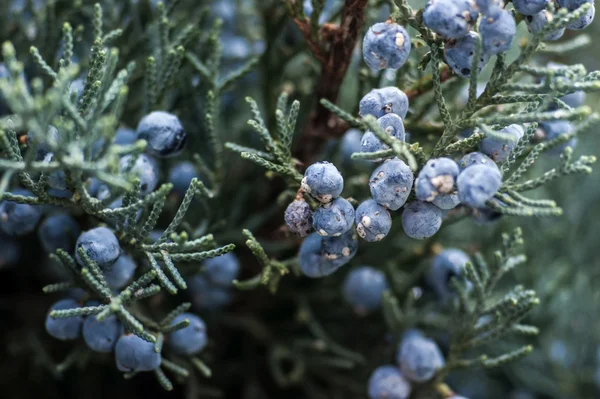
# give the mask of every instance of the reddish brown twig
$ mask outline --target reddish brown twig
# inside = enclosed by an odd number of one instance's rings
[[[311,36],[310,23],[308,19],[295,15],[294,20],[304,36],[315,57],[321,63],[321,73],[315,93],[316,102],[309,121],[306,125],[294,154],[306,164],[311,164],[325,142],[329,139],[341,136],[346,128],[345,123],[333,115],[318,102],[323,98],[335,103],[342,83],[348,68],[365,19],[365,13],[368,0],[346,0],[339,25],[330,23],[326,23],[320,27],[320,41],[315,41]],[[294,2],[301,0],[287,0],[292,7]]]

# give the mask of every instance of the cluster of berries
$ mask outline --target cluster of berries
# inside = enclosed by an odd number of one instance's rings
[[[587,12],[566,27],[571,30],[580,30],[586,28],[593,20],[595,13],[594,0],[512,0],[514,10],[505,10],[503,0],[428,0],[422,15],[423,24],[445,40],[444,51],[445,60],[456,74],[464,78],[470,77],[478,39],[478,34],[472,30],[479,19],[478,31],[481,38],[482,48],[478,62],[478,74],[482,71],[493,55],[508,51],[517,32],[516,14],[523,15],[530,31],[535,34],[541,31],[552,19],[552,15],[548,8],[552,1],[557,8],[565,8],[569,11],[574,11],[586,3],[591,4]],[[411,48],[410,36],[402,26],[388,21],[374,24],[365,35],[363,43],[363,56],[366,63],[371,69],[399,69],[407,61]],[[564,28],[546,34],[545,40],[556,40],[563,36]]]

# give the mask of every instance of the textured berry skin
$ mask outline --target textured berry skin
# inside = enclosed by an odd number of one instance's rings
[[[526,15],[534,15],[539,12],[545,9],[548,4],[548,0],[513,0],[513,5],[516,10],[521,14]]]
[[[460,204],[460,199],[457,193],[449,193],[451,194],[437,196],[437,197],[433,199],[432,204],[442,210],[448,210],[453,209]]]
[[[173,332],[167,336],[167,340],[168,346],[174,351],[179,354],[186,355],[192,355],[198,353],[206,346],[207,342],[206,326],[203,320],[195,314],[189,313],[182,313],[175,318],[170,325],[175,325],[187,319],[189,320],[190,324],[186,327]]]
[[[485,137],[480,143],[480,150],[496,162],[504,162],[512,150],[524,134],[523,126],[516,124],[512,124],[496,132],[497,134],[502,136],[502,139],[494,137]]]
[[[372,115],[379,118],[389,113],[396,114],[402,118],[405,118],[408,111],[409,103],[408,98],[404,92],[395,87],[392,86],[379,89],[373,89],[362,98],[359,104],[359,113],[363,118],[367,115]]]
[[[475,0],[476,7],[484,17],[493,16],[502,10],[503,4],[503,0]]]
[[[551,14],[548,10],[543,10],[533,15],[528,15],[525,19],[528,26],[529,30],[533,35],[539,32],[543,29],[545,25],[549,23],[553,18]],[[559,39],[563,36],[565,29],[561,28],[547,34],[544,38],[544,40],[549,41],[554,41]]]
[[[15,266],[19,261],[21,254],[21,248],[20,243],[16,240],[10,237],[0,234],[0,247],[2,250],[0,253],[0,270],[1,270],[7,267]]]
[[[472,165],[460,173],[457,182],[458,193],[461,203],[474,208],[481,208],[485,206],[486,201],[491,199],[501,186],[502,181],[502,177],[499,171],[486,165]]]
[[[191,301],[195,308],[205,310],[218,310],[228,305],[232,300],[232,293],[230,287],[223,287],[215,284],[208,280],[207,276],[200,274],[196,274],[187,280],[188,289],[191,296]]]
[[[356,210],[356,230],[359,236],[368,242],[372,242],[379,241],[386,237],[390,230],[392,223],[392,219],[388,210],[384,207],[380,205],[372,198],[361,203]]]
[[[302,273],[306,276],[312,278],[320,278],[331,274],[350,261],[356,253],[358,246],[356,234],[351,230],[346,233],[338,237],[322,237],[315,233],[308,235],[301,244],[299,252],[299,263]]]
[[[402,119],[401,117],[397,115],[392,113],[388,113],[378,119],[379,125],[387,134],[400,140],[405,142],[405,131]]]
[[[471,74],[471,69],[476,46],[476,34],[470,31],[467,35],[455,40],[446,43],[444,50],[444,53],[446,60],[455,73],[461,77],[465,78],[469,78]],[[478,75],[482,71],[489,61],[490,55],[484,52],[481,53],[478,68]]]
[[[427,202],[419,201],[414,201],[407,205],[406,205],[402,214],[402,225],[405,232],[409,237],[416,239],[424,239],[432,236],[440,229],[442,222],[442,211],[434,205]]]
[[[366,131],[363,135],[361,141],[361,152],[375,152],[390,148],[390,147],[382,143],[372,131]],[[376,159],[372,162],[377,162],[383,159]]]
[[[493,16],[489,16],[481,19],[479,30],[482,39],[483,51],[488,54],[498,54],[506,51],[509,49],[516,34],[516,29],[517,29],[515,20],[510,12],[505,10],[502,10]]]
[[[411,387],[410,383],[400,372],[396,366],[389,365],[379,367],[372,372],[368,382],[368,391],[369,399],[408,399],[411,392]]]
[[[352,229],[338,237],[323,237],[322,250],[322,254],[325,259],[333,264],[334,267],[338,268],[348,263],[356,254],[358,247],[358,237],[355,231]]]
[[[480,152],[472,152],[463,156],[458,163],[459,168],[461,172],[468,167],[475,165],[483,165],[491,167],[499,172],[499,170],[495,162],[490,158],[486,155]]]
[[[141,119],[137,127],[137,138],[146,140],[148,144],[146,150],[152,155],[158,157],[169,157],[174,156],[181,152],[187,140],[187,135],[182,125],[177,116],[163,111],[154,111]]]
[[[403,206],[409,195],[413,185],[414,177],[412,170],[401,160],[397,158],[387,160],[374,170],[370,178],[369,186],[372,198],[379,204],[391,210],[396,210]]]
[[[88,316],[83,325],[83,337],[86,344],[90,349],[96,352],[108,353],[112,352],[119,338],[123,332],[123,326],[114,314],[102,321],[98,321],[95,316]]]
[[[111,289],[119,289],[125,287],[132,278],[135,272],[137,265],[133,258],[128,254],[122,253],[116,261],[111,265],[104,267],[103,272],[108,285]]]
[[[448,39],[457,39],[467,35],[471,27],[471,17],[469,5],[467,1],[455,0],[429,0],[423,12],[423,21],[426,26],[441,36]]]
[[[345,199],[340,197],[326,204],[322,205],[316,209],[313,215],[313,226],[316,232],[322,236],[338,236],[346,232],[352,228],[355,213],[354,208],[350,202]]]
[[[45,326],[47,332],[56,339],[63,340],[72,340],[77,339],[80,335],[83,322],[83,317],[79,316],[64,318],[52,318],[49,313],[54,310],[65,310],[82,307],[81,305],[72,299],[63,299],[52,305],[46,317]]]
[[[302,180],[301,186],[304,191],[310,194],[322,203],[326,203],[339,196],[343,190],[344,182],[342,175],[334,165],[328,162],[319,162],[308,167]]]
[[[429,380],[434,376],[437,371],[443,367],[445,362],[442,354],[436,343],[430,339],[413,335],[414,336],[405,337],[400,344],[397,354],[397,362],[401,371],[409,380],[421,383]]]
[[[367,65],[371,68],[376,70],[387,69],[399,69],[407,60],[409,56],[411,48],[411,43],[409,35],[403,27],[394,23],[377,23],[370,27],[363,40],[363,57]]]
[[[343,284],[342,292],[344,298],[353,308],[357,314],[366,314],[375,310],[381,306],[382,294],[388,287],[387,281],[384,273],[374,268],[367,266],[362,266],[351,271],[347,276]]]
[[[544,140],[547,141],[556,138],[562,134],[567,134],[573,131],[573,125],[569,121],[563,120],[556,121],[543,122],[539,124],[539,128],[540,128],[544,135]],[[553,155],[560,155],[564,150],[567,147],[575,148],[577,144],[577,137],[573,137],[569,141],[547,151],[548,154]]]
[[[593,3],[588,11],[577,20],[567,25],[566,29],[573,30],[582,30],[589,26],[593,22],[595,15],[595,7]]]
[[[69,252],[71,252],[80,233],[80,227],[76,220],[70,215],[62,213],[47,216],[42,222],[37,231],[38,236],[45,251],[49,253],[53,253],[59,248]]]
[[[203,262],[203,269],[210,281],[215,284],[225,287],[231,286],[233,281],[238,277],[240,268],[240,263],[236,255],[231,252],[229,252],[220,256],[208,259]]]
[[[119,370],[125,372],[133,372],[150,371],[159,367],[161,363],[161,354],[154,351],[154,344],[146,341],[132,334],[130,335],[122,335],[118,340],[115,349],[115,355],[116,365]]]
[[[417,199],[421,201],[432,201],[437,197],[449,195],[454,191],[455,182],[459,172],[458,165],[452,159],[446,158],[439,158],[435,159],[430,159],[421,170],[415,182],[415,190]]]
[[[0,231],[11,237],[18,237],[26,235],[34,231],[42,215],[40,207],[34,205],[22,204],[6,200],[0,201]],[[28,190],[16,189],[11,191],[15,194],[25,196],[32,196]]]
[[[300,236],[300,237],[304,237],[308,234],[312,227],[313,219],[313,213],[309,204],[303,199],[299,199],[291,202],[286,209],[284,215],[284,219],[291,232]]]
[[[137,139],[137,134],[135,130],[123,127],[119,127],[116,132],[112,143],[119,145],[129,145],[134,143]]]
[[[461,275],[464,265],[471,260],[468,255],[459,249],[445,249],[434,258],[426,278],[428,284],[437,295],[441,299],[448,297],[452,294],[452,289],[449,284],[452,277]]]
[[[140,195],[146,195],[153,191],[157,187],[159,176],[159,167],[155,160],[145,154],[140,154],[137,158],[133,166],[128,172],[131,173],[138,177],[140,181]],[[124,173],[131,159],[132,155],[127,155],[120,159],[119,166],[120,172]]]
[[[82,233],[77,240],[75,254],[76,259],[80,265],[84,266],[84,264],[78,253],[78,249],[81,248],[85,251],[91,260],[96,262],[100,268],[104,269],[111,265],[116,261],[120,254],[120,248],[118,240],[112,231],[105,227],[98,227]]]
[[[173,191],[178,194],[184,196],[193,178],[198,178],[199,174],[195,166],[192,162],[186,161],[175,163],[171,168],[170,167],[168,181],[173,184]]]

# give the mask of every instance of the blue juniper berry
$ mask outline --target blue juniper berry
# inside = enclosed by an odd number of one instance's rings
[[[348,232],[336,237],[323,237],[322,250],[322,254],[325,259],[333,264],[334,267],[340,267],[346,264],[356,255],[358,247],[358,237],[356,233],[352,228]]]
[[[469,32],[468,34],[458,39],[455,39],[447,42],[444,48],[444,53],[447,63],[457,75],[464,78],[469,78],[471,74],[472,63],[476,48],[476,40],[477,35],[473,32]],[[481,72],[488,63],[490,56],[487,52],[481,52],[479,61],[477,74],[481,73]]]
[[[502,177],[499,171],[486,165],[472,165],[463,170],[459,175],[457,182],[458,193],[461,203],[474,208],[481,208],[485,206],[485,203],[493,197],[499,189],[502,183]]]
[[[440,229],[442,222],[442,213],[441,209],[430,203],[421,201],[413,201],[404,207],[404,210],[402,214],[402,225],[405,232],[409,237],[416,239],[424,239],[432,236]]]
[[[97,263],[99,267],[103,269],[113,264],[119,256],[121,251],[118,240],[112,231],[106,227],[97,227],[82,233],[77,240],[75,254],[78,263],[83,266],[85,265],[78,252],[78,248],[83,248],[84,252],[88,255],[91,260]]]
[[[516,10],[521,14],[526,15],[533,15],[545,9],[548,4],[549,0],[513,0],[513,5]]]
[[[108,316],[107,318],[102,321],[98,321],[95,315],[91,315],[86,318],[83,324],[83,337],[86,344],[90,349],[96,352],[108,353],[112,352],[119,338],[123,332],[123,327],[121,323],[115,315]]]
[[[545,9],[535,14],[526,16],[525,20],[529,29],[532,34],[536,34],[542,31],[543,29],[553,18],[552,14],[547,10]],[[560,39],[563,35],[566,28],[560,28],[547,34],[544,38],[544,40],[549,41],[554,41]]]
[[[400,343],[397,354],[397,362],[401,371],[409,380],[420,383],[427,381],[434,377],[435,373],[444,366],[445,361],[441,352],[437,344],[432,340],[423,336],[413,335],[404,337]]]
[[[516,124],[512,124],[498,131],[493,135],[489,136],[487,135],[480,143],[480,150],[496,162],[504,162],[510,153],[524,134],[523,126]]]
[[[482,39],[483,51],[489,54],[496,54],[507,51],[510,47],[515,36],[517,28],[515,20],[512,14],[509,11],[501,10],[492,16],[482,18],[479,27],[479,31]]]
[[[342,291],[344,298],[353,308],[356,313],[360,315],[364,315],[377,309],[381,306],[382,296],[383,292],[389,287],[384,273],[379,270],[369,266],[361,266],[351,271],[346,277],[343,284]]]
[[[158,183],[159,177],[159,168],[157,162],[153,159],[145,154],[140,154],[136,159],[131,169],[128,169],[133,156],[131,155],[127,155],[122,158],[119,163],[119,169],[122,173],[127,172],[131,173],[140,179],[140,195],[147,195],[155,189]]]
[[[400,68],[408,59],[411,48],[411,43],[409,35],[403,27],[394,23],[377,23],[370,27],[365,36],[363,42],[363,57],[367,65],[371,68],[377,70],[389,68],[394,69]]]
[[[397,158],[386,160],[386,161],[374,170],[370,178],[369,186],[372,198],[379,204],[391,210],[396,210],[403,206],[407,199],[411,191],[414,179],[413,171],[401,160]]]
[[[360,204],[356,210],[356,230],[359,236],[368,242],[379,241],[386,237],[390,230],[392,223],[392,219],[388,210],[384,207],[380,205],[373,199],[368,199]]]
[[[133,334],[123,335],[118,339],[115,349],[115,355],[116,365],[119,370],[125,372],[131,372],[152,371],[160,366],[162,359],[160,353],[155,352],[153,343],[148,342]]]
[[[323,204],[317,208],[313,214],[313,226],[316,232],[322,236],[338,236],[346,232],[351,229],[354,222],[354,217],[355,213],[354,208],[348,200],[340,197],[335,199],[329,203]]]
[[[437,158],[435,159],[430,159],[421,170],[415,182],[415,191],[417,199],[430,202],[439,197],[443,197],[451,194],[455,188],[455,182],[459,172],[459,167],[451,158]]]
[[[103,273],[109,287],[113,289],[120,289],[126,286],[133,276],[137,267],[135,260],[129,255],[123,252],[112,265],[106,266],[103,269]]]
[[[186,161],[182,161],[175,164],[170,168],[168,178],[169,182],[173,184],[173,191],[179,195],[183,196],[186,193],[193,178],[199,178],[199,174],[197,169],[193,162]]]
[[[64,213],[58,213],[47,216],[38,227],[37,233],[43,248],[47,252],[54,253],[58,248],[71,252],[80,233],[80,228],[78,223],[71,215]]]
[[[312,195],[314,198],[323,203],[329,202],[340,195],[344,186],[344,180],[341,174],[335,166],[331,163],[325,161],[316,163],[308,167],[305,172],[304,177],[301,184],[303,191]]]
[[[457,39],[467,35],[472,25],[471,14],[471,8],[467,1],[457,0],[429,0],[426,5],[423,14],[423,21],[426,26],[441,36],[447,39]]]
[[[574,21],[567,25],[566,29],[571,30],[582,30],[586,28],[593,22],[595,15],[595,7],[593,3],[592,3],[589,9],[578,19]]]
[[[172,114],[162,111],[154,111],[141,119],[137,127],[137,131],[138,139],[146,140],[148,144],[146,150],[152,155],[158,157],[169,157],[177,155],[182,151],[187,139],[187,135],[178,117]]]
[[[189,320],[189,325],[181,329],[175,331],[169,334],[166,339],[169,347],[175,352],[182,355],[193,355],[198,353],[207,345],[207,339],[206,326],[203,320],[195,314],[189,313],[183,313],[174,318],[171,325],[175,325],[185,320]]]
[[[286,209],[284,215],[284,219],[291,232],[300,236],[301,237],[305,237],[312,228],[313,220],[313,213],[310,206],[302,197],[291,202]]]
[[[563,134],[569,134],[574,130],[573,126],[569,121],[565,120],[556,120],[552,121],[542,122],[538,125],[541,132],[545,141],[551,140],[556,138]],[[548,150],[546,152],[551,155],[560,155],[564,150],[567,147],[575,148],[577,144],[577,137],[573,137],[566,142],[558,146]]]
[[[240,269],[240,264],[239,260],[235,254],[231,252],[229,252],[219,256],[205,260],[202,265],[202,270],[211,282],[217,285],[225,287],[231,286],[233,281],[238,277]]]
[[[45,326],[47,332],[56,339],[63,340],[72,340],[77,339],[80,335],[83,322],[83,317],[77,316],[62,318],[54,318],[49,314],[54,310],[65,310],[78,308],[82,307],[79,303],[72,299],[62,299],[52,305],[46,317]]]
[[[461,172],[468,167],[475,165],[483,165],[491,167],[499,172],[499,170],[495,162],[490,158],[486,155],[480,152],[472,152],[465,155],[459,160],[458,165]]]
[[[391,86],[378,89],[373,89],[362,98],[359,104],[359,113],[363,118],[367,115],[372,115],[379,118],[389,113],[393,113],[396,114],[402,118],[405,118],[409,108],[408,98],[405,93],[396,87]]]
[[[24,236],[34,231],[43,214],[39,206],[19,203],[13,201],[3,200],[0,203],[0,230],[7,235],[14,237]],[[16,195],[29,197],[32,195],[29,191],[21,189],[16,189],[11,192]]]
[[[383,365],[385,366],[380,366],[373,371],[368,382],[368,391],[369,399],[408,399],[411,392],[411,384],[402,374],[397,367],[390,365]]]
[[[471,262],[469,256],[461,250],[453,248],[444,250],[435,256],[432,263],[426,278],[428,284],[440,299],[444,299],[452,294],[452,289],[450,285],[450,278],[461,275],[464,267],[467,262]]]

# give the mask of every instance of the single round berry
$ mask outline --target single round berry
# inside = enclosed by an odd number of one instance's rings
[[[299,249],[299,263],[300,269],[305,276],[313,278],[323,277],[331,274],[339,268],[335,266],[323,256],[323,237],[314,232],[305,237]]]
[[[187,280],[188,291],[189,291],[191,297],[191,301],[195,308],[203,310],[218,310],[230,304],[232,300],[232,294],[231,287],[224,287],[211,282],[204,274],[196,274]]]
[[[390,68],[391,69],[400,69],[408,59],[411,48],[411,43],[409,35],[403,27],[394,23],[377,23],[370,27],[365,36],[363,42],[363,57],[367,65],[371,68],[377,70]]]
[[[480,143],[480,150],[496,162],[502,162],[506,161],[507,157],[517,144],[519,140],[523,137],[524,131],[521,125],[516,124],[512,124],[496,132],[491,136],[486,136]]]
[[[384,163],[375,169],[371,176],[369,185],[372,198],[379,204],[391,210],[396,210],[404,205],[409,195],[413,185],[414,177],[412,170],[401,160],[397,158],[393,158],[385,161]]]
[[[574,130],[573,125],[569,121],[563,120],[557,120],[555,121],[541,122],[538,126],[542,133],[545,141],[551,140],[556,138],[563,134],[569,134]],[[564,151],[566,147],[574,148],[577,144],[577,137],[574,137],[566,142],[558,146],[548,150],[546,152],[551,155],[560,155]]]
[[[140,182],[140,195],[146,195],[153,191],[157,187],[159,176],[159,170],[158,165],[155,160],[145,154],[140,154],[135,161],[131,169],[128,169],[133,156],[131,155],[127,155],[122,158],[119,163],[119,169],[121,173],[129,172],[139,178]]]
[[[435,197],[431,203],[437,207],[442,210],[448,210],[453,209],[460,204],[460,199],[457,192],[452,193]]]
[[[220,256],[208,259],[203,262],[203,270],[208,279],[213,283],[220,286],[225,287],[231,286],[233,281],[238,277],[240,269],[240,264],[239,260],[235,254],[231,252],[229,252]]]
[[[513,0],[513,5],[517,12],[524,15],[534,15],[539,12],[545,9],[548,4],[549,0]]]
[[[409,380],[420,383],[430,380],[434,376],[437,371],[443,367],[445,362],[442,354],[438,346],[433,340],[415,335],[403,338],[400,344],[397,354],[397,362],[403,375],[405,375]]]
[[[370,162],[365,160],[358,160],[352,159],[352,154],[357,153],[362,151],[361,146],[362,132],[357,129],[349,129],[342,137],[339,149],[339,154],[344,168],[360,170],[363,170],[370,166]]]
[[[58,249],[62,249],[68,252],[71,252],[80,233],[80,228],[78,223],[71,215],[63,213],[59,213],[48,216],[44,219],[37,230],[38,236],[45,251],[49,253],[53,253]]]
[[[42,215],[40,207],[34,205],[18,203],[13,201],[5,200],[0,202],[0,230],[7,235],[14,237],[18,237],[26,235],[34,231]],[[31,193],[28,190],[16,189],[11,192],[16,195],[30,197]]]
[[[334,267],[338,268],[346,264],[356,255],[358,247],[358,237],[354,230],[352,229],[341,235],[336,237],[323,237],[322,248],[322,254],[325,259],[333,264]]]
[[[434,257],[432,264],[426,277],[428,284],[437,295],[441,299],[448,297],[452,294],[452,288],[450,284],[452,277],[460,276],[465,265],[470,259],[468,255],[459,249],[446,249]]]
[[[298,199],[291,202],[286,209],[284,215],[284,219],[291,232],[300,236],[301,237],[305,237],[312,228],[313,220],[313,213],[309,204],[303,199]]]
[[[146,140],[148,144],[146,148],[149,153],[157,157],[167,157],[174,156],[181,152],[187,140],[187,135],[182,125],[177,116],[163,111],[154,111],[141,119],[137,127],[137,131],[138,139]]]
[[[467,35],[472,26],[471,11],[468,2],[459,0],[429,0],[424,8],[423,17],[423,21],[426,26],[441,36],[448,39],[457,39]]]
[[[397,367],[390,365],[384,365],[386,366],[381,366],[374,370],[369,379],[368,384],[368,391],[369,399],[408,399],[411,392],[411,387],[410,383],[400,372]]]
[[[363,135],[361,141],[361,151],[366,153],[382,151],[382,150],[389,149],[389,146],[381,142],[377,136],[371,131],[366,131]],[[383,160],[380,158],[371,161],[376,162]]]
[[[367,115],[372,115],[379,118],[389,113],[396,114],[402,118],[405,118],[408,111],[409,104],[408,99],[405,93],[396,87],[391,86],[378,89],[374,89],[362,98],[359,104],[359,113],[363,118]]]
[[[536,34],[542,31],[547,24],[552,21],[554,17],[552,15],[549,11],[545,9],[533,15],[528,15],[525,19],[530,32],[533,34]],[[544,38],[545,41],[554,41],[559,39],[564,35],[565,28],[560,28],[547,34]]]
[[[415,191],[417,199],[430,202],[439,197],[450,195],[454,190],[456,179],[459,173],[458,165],[452,159],[446,158],[437,158],[435,159],[430,159],[421,170],[415,182]]]
[[[372,242],[379,241],[386,237],[391,228],[392,220],[390,213],[386,208],[380,205],[372,198],[361,203],[356,210],[356,230],[359,236],[368,242]]]
[[[133,372],[150,371],[159,367],[161,363],[161,354],[154,351],[154,344],[146,341],[135,335],[122,335],[118,340],[115,349],[115,355],[116,365],[119,370],[125,372]]]
[[[486,165],[472,165],[461,172],[457,180],[458,193],[461,203],[471,207],[478,208],[484,207],[486,202],[492,198],[499,189],[502,183],[502,177],[499,171]]]
[[[377,309],[381,306],[383,292],[388,289],[388,284],[384,273],[374,268],[367,266],[362,266],[351,271],[347,276],[343,284],[342,290],[344,298],[353,308],[357,314],[365,314],[373,311]]]
[[[45,326],[47,332],[56,339],[63,340],[72,340],[77,339],[80,335],[83,322],[83,317],[79,316],[60,318],[54,318],[50,315],[53,310],[66,310],[78,308],[82,306],[73,299],[63,299],[52,305],[46,317]]]
[[[498,54],[509,50],[515,36],[517,28],[515,20],[513,16],[509,11],[502,10],[492,17],[490,16],[482,18],[479,28],[480,35],[481,35],[483,51],[488,54]]]
[[[475,165],[482,165],[490,167],[500,172],[495,162],[490,158],[486,155],[480,152],[472,152],[463,156],[458,163],[461,172],[468,167]]]
[[[103,273],[109,287],[113,289],[120,289],[126,286],[133,276],[137,267],[137,265],[133,258],[129,254],[122,253],[114,263],[103,268]]]
[[[328,203],[322,205],[316,209],[313,215],[313,226],[316,232],[322,236],[338,236],[346,232],[352,228],[355,213],[354,208],[350,202],[345,199],[340,197]]]
[[[380,126],[388,135],[396,138],[401,141],[405,141],[405,131],[403,123],[402,118],[396,114],[390,113],[386,114],[378,119],[378,122]]]
[[[186,161],[175,163],[171,168],[170,167],[168,181],[173,184],[173,191],[178,194],[182,196],[186,193],[193,178],[199,178],[199,174],[195,165],[192,162]]]
[[[404,207],[404,210],[402,214],[402,225],[405,232],[409,237],[416,239],[424,239],[432,236],[440,229],[442,222],[442,211],[434,205],[427,202],[419,201],[413,201]]]
[[[99,267],[103,269],[111,265],[116,261],[120,254],[120,248],[118,240],[112,231],[105,227],[98,227],[82,233],[77,239],[75,255],[77,260],[80,265],[85,266],[85,265],[78,252],[79,248],[83,248],[84,251],[92,261],[96,262]]]
[[[444,49],[444,54],[448,64],[457,75],[464,78],[469,78],[471,74],[472,63],[476,48],[476,39],[477,35],[473,32],[469,32],[466,36],[447,42]],[[480,74],[489,61],[490,55],[484,52],[483,51],[480,55],[477,74]]]
[[[173,319],[170,325],[175,325],[187,319],[190,322],[188,326],[170,333],[167,338],[168,346],[175,352],[182,355],[193,355],[198,353],[206,346],[207,342],[206,326],[203,320],[195,314],[189,313],[182,313]]]
[[[87,317],[83,325],[83,337],[86,344],[92,351],[107,353],[112,352],[117,342],[123,331],[123,326],[114,314],[101,321],[97,320],[96,316],[92,315]]]
[[[344,179],[336,167],[332,164],[328,162],[319,162],[308,167],[302,180],[301,185],[303,190],[311,195],[319,201],[323,203],[326,203],[339,196],[343,190],[344,184]]]

